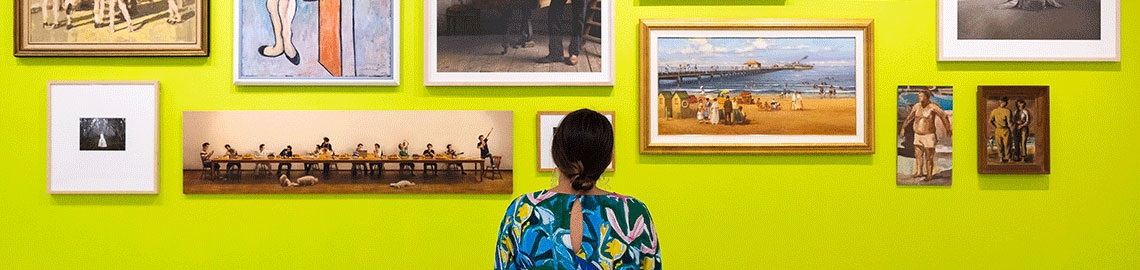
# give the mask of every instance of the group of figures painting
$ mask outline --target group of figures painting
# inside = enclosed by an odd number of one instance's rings
[[[874,22],[869,19],[642,19],[640,27],[641,55],[640,152],[646,154],[697,154],[874,153]],[[326,187],[311,188],[312,179],[293,179],[290,170],[281,179],[220,181],[216,164],[251,166],[307,164],[323,169],[345,164],[374,175],[390,160],[402,174],[406,165],[462,165],[465,155],[449,155],[454,160],[409,160],[411,144],[432,151],[431,142],[465,153],[506,174],[507,181],[470,185],[466,176],[421,185],[420,193],[510,193],[511,146],[496,150],[502,160],[485,157],[485,137],[471,150],[470,135],[497,128],[500,142],[511,142],[510,112],[414,112],[417,117],[399,117],[412,112],[285,112],[297,119],[352,119],[364,116],[403,119],[434,115],[448,123],[482,123],[468,117],[490,117],[485,126],[443,130],[397,131],[374,127],[372,134],[358,134],[351,124],[371,121],[296,122],[255,112],[187,112],[184,116],[184,185],[187,193],[309,193],[392,192],[362,178],[325,179]],[[538,0],[498,1],[426,0],[425,4],[424,85],[614,85],[613,0]],[[325,1],[259,0],[235,2],[233,78],[237,85],[399,85],[400,4],[398,0]],[[52,164],[82,164],[82,168],[49,166],[49,191],[56,193],[113,192],[157,193],[157,171],[157,83],[62,83],[49,84]],[[1120,0],[939,0],[939,61],[1120,61]],[[17,0],[15,56],[208,56],[209,0]],[[1048,87],[988,86],[978,89],[978,172],[983,173],[1049,173]],[[897,183],[901,185],[951,185],[953,166],[953,86],[900,86],[898,90]],[[283,151],[304,140],[331,136],[374,152],[316,147],[310,154],[267,161],[265,146]],[[547,144],[562,112],[542,112],[538,118],[538,170],[551,170]],[[323,130],[346,129],[340,135],[320,134],[259,138],[260,131],[300,127],[310,123],[329,123]],[[193,155],[210,142],[231,144],[222,161]],[[310,187],[282,190],[271,187],[275,184]],[[440,134],[466,134],[461,138],[433,138]],[[411,138],[429,138],[430,142],[405,142]],[[321,151],[349,153],[324,157]],[[126,178],[156,181],[114,182]],[[111,170],[125,163],[133,170]],[[300,143],[294,153],[309,152]]]

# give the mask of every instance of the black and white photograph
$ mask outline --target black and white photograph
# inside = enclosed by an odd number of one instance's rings
[[[425,3],[425,84],[433,85],[613,85],[613,40],[612,36],[613,0],[518,0],[496,1],[430,0]]]
[[[80,137],[80,151],[124,151],[126,144],[126,118],[81,118],[79,127]]]
[[[158,186],[158,81],[54,81],[48,83],[48,135],[47,193],[52,194],[157,194]]]
[[[1030,61],[1053,62],[1119,62],[1121,49],[1120,38],[1120,0],[938,0],[938,61]]]
[[[1100,12],[1101,0],[970,0],[968,1],[959,1],[958,12],[958,34],[960,39],[1003,40],[1100,40]]]

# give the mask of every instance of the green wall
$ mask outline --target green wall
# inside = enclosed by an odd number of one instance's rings
[[[510,196],[458,195],[242,195],[190,196],[182,194],[180,176],[181,112],[185,110],[241,110],[284,109],[307,110],[492,109],[515,110],[516,164],[534,164],[535,111],[586,108],[617,111],[617,171],[605,187],[643,199],[655,217],[667,269],[844,268],[949,268],[953,269],[1018,268],[1140,268],[1140,149],[1138,69],[1140,23],[1130,12],[1140,12],[1140,1],[1123,1],[1123,60],[1119,63],[937,63],[936,58],[936,0],[723,0],[704,6],[683,6],[712,0],[621,0],[616,4],[617,84],[613,87],[422,87],[422,5],[416,0],[403,1],[402,87],[236,87],[231,84],[232,1],[214,1],[211,15],[212,49],[210,58],[0,58],[3,88],[0,149],[0,269],[279,269],[283,268],[338,269],[491,269],[496,229]],[[721,17],[872,18],[876,20],[876,155],[821,155],[663,156],[638,154],[638,18]],[[46,83],[50,80],[157,80],[161,82],[161,193],[157,195],[47,195],[45,190],[46,154]],[[975,173],[975,90],[977,85],[1040,84],[1052,85],[1052,176],[980,176]],[[897,187],[894,178],[894,88],[904,84],[956,85],[955,166],[957,171],[952,188]],[[516,195],[548,187],[550,176],[522,166],[516,172]],[[12,4],[0,5],[0,52],[12,52]]]

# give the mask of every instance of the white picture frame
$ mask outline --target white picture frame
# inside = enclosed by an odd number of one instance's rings
[[[158,194],[158,102],[159,84],[155,81],[110,81],[90,82],[71,81],[67,82],[48,82],[48,165],[47,190],[49,194]]]
[[[550,71],[546,72],[490,71],[440,71],[439,46],[440,36],[439,25],[441,8],[439,6],[439,0],[425,0],[424,28],[424,85],[429,86],[613,86],[615,81],[614,48],[614,0],[596,0],[601,8],[600,17],[600,41],[596,48],[599,52],[595,52],[590,48],[584,48],[582,52],[583,58],[594,55],[600,58],[598,71],[578,72]],[[541,57],[520,57],[515,64],[523,66],[548,65],[542,68],[558,69],[565,68],[562,63],[544,64],[536,64],[533,60]],[[526,50],[537,50],[546,51],[547,35],[536,35],[534,39],[539,45]],[[494,56],[485,56],[493,53],[489,48],[487,52],[472,55],[483,58],[466,61],[482,63]],[[575,67],[593,69],[588,62],[598,59],[582,59]],[[472,68],[486,69],[486,65]],[[543,28],[544,26],[536,24],[534,28]],[[586,0],[588,5],[595,1]],[[590,40],[582,44],[591,44]],[[497,42],[494,46],[500,46]]]
[[[987,34],[998,38],[990,37],[980,34],[981,30],[970,28],[960,28],[964,25],[981,24],[982,20],[960,25],[959,13],[961,8],[978,8],[975,3],[965,3],[972,6],[960,6],[964,2],[957,0],[938,0],[938,61],[1030,61],[1053,62],[1119,62],[1121,57],[1121,12],[1119,0],[1100,0],[1099,31],[1099,38],[1086,37],[1069,39],[1043,39],[1049,37],[1021,39],[1012,35],[1006,36],[999,34]],[[999,9],[995,3],[993,8],[985,8],[984,12],[1039,12],[1016,9]],[[1048,15],[1046,18],[1064,23],[1064,17]],[[1060,8],[1048,8],[1042,11],[1066,11],[1067,5]],[[977,37],[962,37],[963,33],[979,33]]]
[[[400,45],[401,39],[400,0],[368,0],[379,2],[388,2],[391,9],[389,28],[391,35],[388,54],[388,68],[368,66],[363,68],[374,68],[384,71],[390,71],[390,76],[346,76],[346,66],[353,67],[352,74],[359,73],[355,56],[357,51],[375,51],[366,48],[362,50],[352,46],[341,44],[340,57],[344,57],[344,48],[352,48],[353,58],[350,65],[342,58],[340,75],[334,75],[332,70],[325,66],[324,73],[320,73],[319,68],[326,65],[319,63],[320,37],[316,34],[303,31],[313,31],[313,27],[293,27],[293,38],[310,41],[302,42],[294,40],[294,46],[298,47],[300,65],[293,65],[285,55],[280,55],[267,62],[290,70],[290,74],[248,75],[243,70],[243,61],[263,61],[258,44],[262,46],[274,45],[274,35],[264,36],[256,42],[245,40],[245,20],[265,20],[259,16],[268,17],[265,3],[256,4],[257,1],[234,1],[233,81],[235,85],[259,86],[278,85],[305,86],[398,86],[400,82]],[[326,1],[297,1],[298,9],[294,15],[293,24],[311,24],[322,16],[317,12],[304,12],[313,10]],[[355,24],[348,28],[355,33],[359,32],[355,27],[361,23],[351,16],[345,17],[341,11],[341,21],[349,21]],[[258,6],[260,10],[247,12],[242,5]],[[270,25],[258,26],[259,30],[273,31]],[[344,31],[343,25],[339,39],[344,39]],[[312,75],[304,76],[304,74],[322,74],[321,76]],[[356,6],[351,6],[346,9],[353,10]],[[321,27],[314,27],[319,31]]]
[[[537,170],[540,172],[553,172],[556,170],[551,151],[552,143],[555,129],[561,122],[571,111],[541,111],[537,113],[537,125],[538,129],[537,134]],[[602,114],[610,121],[612,126],[615,122],[615,111],[598,111]],[[606,171],[611,172],[615,171],[615,162],[611,161],[610,165],[607,167]]]

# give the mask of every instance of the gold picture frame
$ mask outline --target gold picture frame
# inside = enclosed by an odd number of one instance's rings
[[[642,19],[640,25],[641,57],[640,134],[640,152],[644,154],[869,154],[874,153],[874,23],[872,19]],[[853,98],[854,102],[842,106],[854,107],[854,128],[848,127],[842,132],[854,134],[839,137],[756,133],[740,135],[686,133],[663,135],[659,119],[672,119],[673,114],[660,111],[664,103],[664,94],[660,89],[662,74],[682,76],[671,79],[679,86],[686,83],[685,70],[698,71],[695,79],[700,82],[708,77],[710,82],[722,78],[737,76],[747,78],[783,70],[798,72],[802,68],[809,71],[817,65],[834,64],[839,62],[800,62],[813,56],[806,50],[794,54],[809,56],[791,63],[778,61],[771,65],[751,60],[740,66],[717,65],[681,64],[674,68],[664,65],[657,47],[672,41],[663,39],[683,39],[689,42],[706,41],[741,42],[733,39],[754,39],[757,44],[732,48],[709,44],[673,51],[680,53],[704,50],[709,53],[693,60],[700,61],[722,54],[728,54],[760,49],[764,40],[782,42],[824,42],[815,39],[833,38],[830,34],[852,42],[851,47],[850,68],[856,70],[847,88],[853,95],[830,89],[830,97],[821,90],[819,98]],[[758,114],[782,110],[785,103],[773,98],[771,109],[767,109],[769,101],[752,98],[752,93],[774,93],[749,87],[746,91],[742,89],[722,90],[718,88],[708,89],[714,91],[725,91],[727,99],[758,107],[755,116],[771,117],[776,114]],[[669,95],[685,101],[696,95],[695,89],[682,89]],[[798,86],[785,84],[780,92],[794,97],[810,96],[790,89]],[[708,99],[702,84],[698,101],[723,99],[718,94]],[[826,84],[803,85],[810,89],[828,89]],[[800,111],[806,111],[802,97],[798,101]],[[749,119],[741,107],[739,119]],[[740,125],[747,129],[751,123],[744,120]],[[685,132],[699,128],[691,128],[699,125],[688,125]],[[801,45],[785,47],[793,49],[808,45]],[[747,58],[747,54],[740,54],[740,59]],[[784,124],[788,121],[766,123]],[[698,115],[696,123],[703,123]],[[753,72],[743,75],[732,73]],[[678,118],[687,117],[680,113]],[[707,111],[708,116],[716,114]],[[739,93],[734,98],[732,92]],[[750,93],[746,99],[744,92]]]
[[[552,125],[556,127],[557,123],[551,123],[555,120],[559,121],[573,111],[538,111],[536,118],[536,124],[537,128],[536,135],[536,166],[538,172],[553,172],[557,169],[553,165],[553,161],[545,162],[550,158],[549,153],[551,149],[549,148],[550,144],[549,140],[553,139],[553,129],[549,129],[549,134],[544,134]],[[611,120],[611,125],[616,128],[616,116],[614,111],[597,111]],[[614,172],[616,169],[616,158],[614,158],[605,172]],[[552,118],[547,120],[552,122],[544,121],[544,118]],[[616,153],[616,147],[614,152]]]
[[[54,0],[50,1],[14,0],[14,57],[107,57],[130,56],[209,56],[209,0],[174,0],[127,4],[121,0]]]

